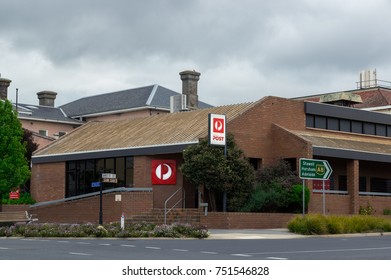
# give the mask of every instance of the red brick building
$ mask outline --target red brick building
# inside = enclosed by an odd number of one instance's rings
[[[370,205],[374,208],[375,214],[382,214],[384,209],[391,207],[391,115],[332,105],[273,97],[265,97],[257,102],[217,107],[130,120],[124,120],[109,122],[91,122],[73,131],[35,154],[33,158],[31,185],[31,193],[38,202],[37,206],[42,207],[50,201],[69,201],[89,196],[95,192],[91,187],[91,182],[96,181],[100,170],[117,174],[118,185],[107,185],[107,192],[115,190],[126,195],[115,198],[122,201],[121,208],[117,211],[129,211],[126,215],[133,215],[126,202],[130,192],[148,192],[148,200],[152,208],[163,208],[167,198],[179,189],[177,196],[185,198],[180,205],[186,208],[197,208],[197,196],[195,187],[186,182],[178,168],[182,162],[182,152],[187,146],[195,144],[207,135],[209,113],[222,114],[227,115],[227,130],[234,135],[236,142],[248,158],[259,166],[272,164],[281,159],[288,160],[297,170],[300,157],[328,160],[333,170],[326,192],[326,214],[358,214],[360,207]],[[176,166],[175,183],[168,185],[157,185],[152,183],[153,164],[155,160],[174,162]],[[313,182],[307,181],[312,191],[309,212],[322,212],[322,196],[319,190],[312,188]],[[160,175],[168,173],[161,164]]]

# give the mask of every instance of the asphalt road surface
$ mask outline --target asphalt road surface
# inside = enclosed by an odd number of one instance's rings
[[[0,260],[7,260],[391,260],[391,235],[377,236],[352,236],[318,237],[278,239],[206,239],[202,240],[192,239],[78,239],[70,238],[64,239],[52,238],[0,238]]]

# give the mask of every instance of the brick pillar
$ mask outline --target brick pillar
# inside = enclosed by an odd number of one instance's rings
[[[347,174],[347,189],[349,194],[350,200],[349,199],[350,205],[350,214],[358,214],[359,212],[359,161],[357,160],[347,160],[347,164],[346,168]]]

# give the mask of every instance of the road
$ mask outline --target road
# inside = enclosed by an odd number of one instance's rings
[[[199,240],[195,239],[79,239],[69,238],[65,239],[33,238],[0,238],[0,260],[7,260],[391,260],[391,235],[348,237],[344,236],[330,237],[315,237],[288,239],[224,239],[220,240],[212,239]]]

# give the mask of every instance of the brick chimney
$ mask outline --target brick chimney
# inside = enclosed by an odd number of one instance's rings
[[[42,92],[38,92],[37,94],[39,101],[39,105],[43,106],[54,107],[54,102],[56,98],[57,93],[52,91],[40,91]]]
[[[197,109],[198,107],[198,97],[197,88],[199,77],[200,75],[202,75],[194,70],[187,70],[179,73],[182,81],[182,94],[186,95],[187,101],[187,105],[188,109]]]
[[[8,87],[10,86],[11,80],[3,78],[0,77],[0,99],[2,100],[6,100],[8,97]]]

